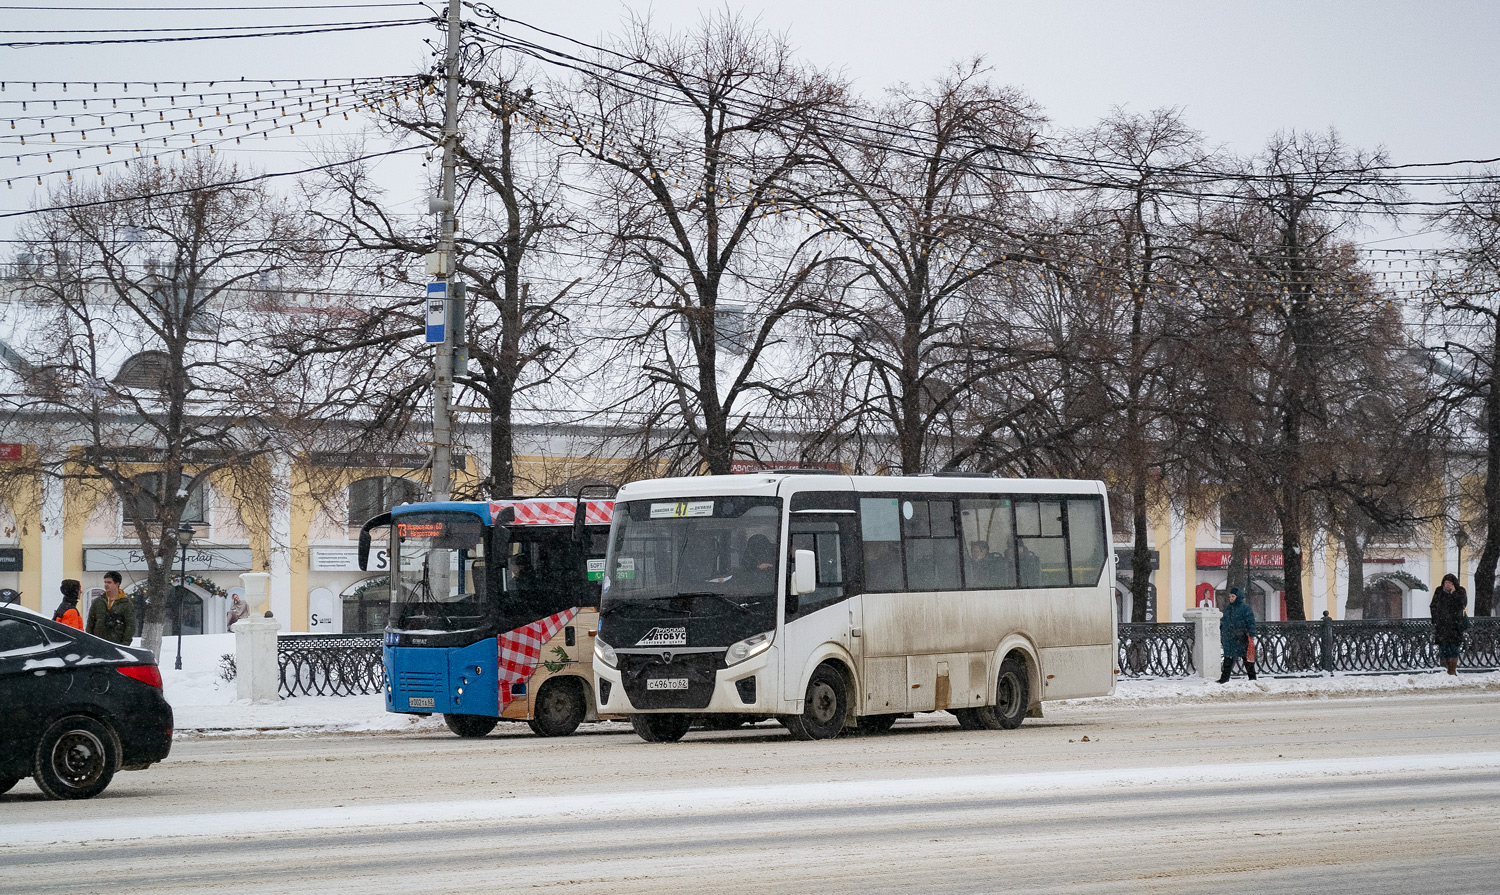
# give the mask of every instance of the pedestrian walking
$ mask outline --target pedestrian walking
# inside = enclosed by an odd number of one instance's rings
[[[78,605],[81,593],[81,584],[78,580],[70,579],[64,579],[61,584],[62,601],[54,612],[53,619],[59,623],[83,630],[84,624],[78,609]]]
[[[1255,615],[1238,587],[1228,589],[1228,599],[1220,624],[1221,642],[1223,657],[1220,677],[1217,682],[1223,684],[1229,681],[1236,660],[1243,660],[1249,681],[1256,681],[1255,652]]]
[[[122,575],[117,571],[107,571],[104,575],[105,596],[94,601],[88,610],[87,633],[128,646],[135,636],[136,622],[133,600],[121,591]]]
[[[1439,654],[1448,675],[1456,675],[1464,635],[1469,625],[1469,620],[1465,612],[1467,605],[1466,589],[1460,584],[1456,576],[1451,573],[1444,575],[1439,586],[1435,591],[1429,608],[1434,627],[1434,637],[1439,649]]]

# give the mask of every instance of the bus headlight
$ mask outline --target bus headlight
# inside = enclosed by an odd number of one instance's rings
[[[733,665],[760,654],[767,650],[771,646],[772,638],[772,632],[766,632],[749,637],[730,646],[726,653],[726,665]]]
[[[613,668],[617,667],[617,658],[616,651],[601,639],[596,636],[594,644],[594,654],[596,658],[607,666]]]

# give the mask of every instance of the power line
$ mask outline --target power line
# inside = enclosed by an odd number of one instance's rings
[[[334,25],[303,28],[295,30],[267,31],[256,33],[147,38],[96,39],[49,41],[22,41],[4,42],[1,46],[16,49],[56,46],[107,45],[126,44],[144,44],[209,40],[229,40],[234,39],[291,36],[302,36],[314,34],[363,31],[386,28],[403,27],[433,23],[436,19],[426,18],[352,26]]]

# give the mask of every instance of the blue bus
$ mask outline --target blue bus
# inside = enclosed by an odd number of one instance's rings
[[[390,609],[383,648],[387,711],[425,715],[441,713],[449,729],[461,737],[483,737],[502,720],[524,721],[540,736],[569,736],[582,722],[598,719],[591,658],[613,501],[579,498],[575,500],[548,498],[484,501],[431,502],[401,505],[364,523],[359,538],[359,567],[367,568],[375,529],[388,528],[390,567]]]

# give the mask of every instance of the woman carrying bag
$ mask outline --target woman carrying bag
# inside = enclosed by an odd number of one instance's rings
[[[1223,684],[1229,682],[1235,660],[1244,660],[1249,681],[1256,681],[1255,655],[1254,651],[1255,619],[1253,611],[1243,598],[1239,588],[1230,588],[1228,599],[1220,624],[1221,641],[1223,660],[1220,677],[1217,682]]]

